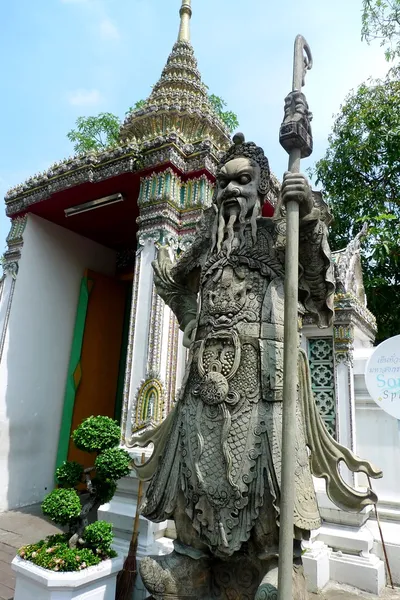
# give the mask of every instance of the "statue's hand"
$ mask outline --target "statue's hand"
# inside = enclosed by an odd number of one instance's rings
[[[305,176],[299,173],[295,173],[285,172],[281,190],[282,200],[285,205],[291,201],[296,201],[299,205],[299,213],[301,219],[311,212],[313,208],[313,198],[311,189],[307,179]]]

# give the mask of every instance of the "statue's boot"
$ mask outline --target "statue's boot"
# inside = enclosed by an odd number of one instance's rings
[[[194,558],[179,553],[174,550],[170,555],[146,557],[141,560],[140,567],[140,575],[145,586],[155,600],[195,600],[208,600],[210,596],[209,592],[210,586],[209,558],[203,556],[199,558]]]
[[[256,593],[255,600],[277,600],[278,596],[278,567],[277,562],[274,561],[267,573],[264,577]],[[308,600],[308,596],[303,567],[300,560],[295,560],[293,567],[293,585],[292,600]]]
[[[255,596],[255,600],[277,600],[278,596],[278,562],[274,560],[269,564],[268,572],[264,576],[260,585],[259,586]]]

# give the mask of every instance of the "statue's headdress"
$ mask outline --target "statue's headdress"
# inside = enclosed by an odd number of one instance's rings
[[[270,189],[270,172],[269,163],[264,153],[263,149],[252,142],[245,142],[245,136],[241,133],[237,133],[233,138],[233,144],[224,155],[218,167],[218,173],[225,164],[235,158],[242,157],[246,157],[259,166],[261,171],[260,180],[258,191],[264,201]]]

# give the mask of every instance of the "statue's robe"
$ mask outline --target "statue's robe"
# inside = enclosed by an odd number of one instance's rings
[[[188,321],[187,314],[197,317],[184,380],[174,408],[162,425],[156,430],[134,438],[131,443],[138,445],[154,442],[155,450],[151,460],[138,471],[143,478],[151,479],[142,512],[150,520],[159,522],[174,516],[178,498],[183,495],[186,514],[199,538],[216,556],[228,556],[239,550],[250,538],[260,519],[279,522],[281,467],[283,380],[284,287],[285,220],[258,218],[256,232],[248,225],[240,248],[229,253],[212,247],[212,227],[214,214],[212,210],[205,213],[193,244],[172,269],[156,267],[156,289],[175,312],[180,323]],[[352,470],[363,470],[376,477],[379,472],[341,447],[330,437],[317,413],[312,396],[306,356],[299,352],[299,387],[297,408],[294,528],[294,538],[307,539],[310,530],[320,527],[320,519],[311,472],[326,479],[329,494],[337,504],[353,510],[359,510],[374,499],[372,492],[362,493],[351,489],[341,478],[337,468],[338,460],[345,460]],[[314,314],[320,326],[326,326],[332,321],[333,309],[334,279],[324,223],[319,220],[319,211],[315,210],[301,222],[299,280],[299,310]],[[265,548],[265,555],[277,552],[276,537],[271,536],[271,548]]]

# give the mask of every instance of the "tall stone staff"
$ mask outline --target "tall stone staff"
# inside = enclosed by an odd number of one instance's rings
[[[280,513],[279,565],[278,578],[278,600],[292,600],[294,500],[295,443],[296,435],[296,410],[298,379],[297,371],[298,355],[298,269],[299,239],[299,203],[292,199],[286,206],[286,242],[285,277],[284,349],[283,415],[282,446],[282,467]],[[280,143],[289,155],[288,170],[293,173],[300,173],[300,160],[310,155],[312,151],[312,140],[309,122],[311,113],[304,109],[304,97],[301,90],[304,85],[306,71],[312,67],[312,57],[310,49],[305,39],[300,34],[295,39],[293,81],[292,93],[285,99],[285,118],[280,130]],[[298,105],[303,108],[296,110],[298,98],[303,100]]]

